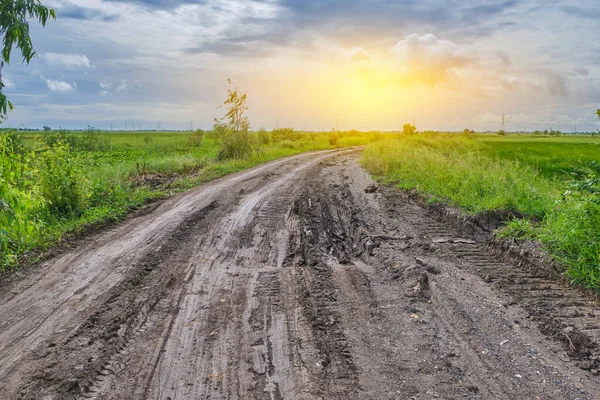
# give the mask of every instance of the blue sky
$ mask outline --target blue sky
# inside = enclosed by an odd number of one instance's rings
[[[415,116],[419,129],[498,129],[503,113],[509,130],[528,129],[594,130],[600,127],[594,114],[600,103],[600,5],[593,1],[461,1],[405,0],[331,1],[271,0],[244,1],[128,0],[47,0],[42,2],[57,9],[57,19],[43,28],[32,25],[32,37],[38,56],[26,67],[15,58],[3,71],[8,96],[16,107],[4,124],[12,126],[77,128],[91,125],[102,128],[138,127],[184,129],[190,126],[208,128],[223,111],[216,108],[225,98],[227,77],[235,78],[250,95],[250,122],[254,128],[288,125],[300,129],[331,129],[338,118],[341,129],[398,129]]]

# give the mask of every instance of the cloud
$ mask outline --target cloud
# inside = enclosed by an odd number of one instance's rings
[[[119,15],[115,14],[109,14],[97,9],[90,8],[77,6],[77,5],[70,4],[64,7],[60,6],[56,7],[57,18],[73,19],[80,20],[99,20],[105,22],[110,22],[115,21],[119,19]]]
[[[113,2],[124,3],[132,3],[154,8],[169,9],[174,9],[182,5],[189,4],[202,4],[207,3],[207,1],[197,0],[112,0]]]
[[[581,8],[577,6],[569,5],[564,6],[560,7],[561,11],[571,16],[579,18],[590,19],[600,19],[600,10],[587,9],[587,10]]]
[[[43,58],[48,65],[61,66],[70,69],[86,67],[90,67],[90,62],[87,56],[83,55],[75,54],[49,53],[44,53]]]
[[[559,96],[566,97],[568,94],[567,89],[567,85],[565,79],[561,76],[553,72],[548,72],[546,75],[546,79],[545,81],[547,90],[551,95],[555,96]]]
[[[122,79],[119,84],[116,85],[112,83],[108,82],[98,82],[101,90],[99,91],[100,96],[104,96],[121,93],[128,93],[132,86],[130,82],[126,79]]]
[[[451,70],[469,66],[473,61],[461,47],[451,41],[439,39],[433,34],[429,33],[424,35],[412,34],[407,36],[398,42],[390,49],[390,53],[395,56],[400,68],[406,73],[412,75],[412,79],[422,81],[430,84],[434,84],[447,79]]]
[[[14,89],[16,86],[16,84],[9,78],[5,76],[2,76],[1,78],[5,88],[8,89]]]
[[[356,62],[366,62],[370,60],[371,58],[370,54],[361,47],[357,46],[355,46],[350,49],[347,55],[350,60]]]
[[[589,71],[587,68],[581,67],[576,67],[571,70],[571,75],[587,76],[589,75]]]
[[[71,84],[65,81],[56,80],[50,79],[45,79],[48,88],[53,92],[71,92],[76,90],[76,86],[75,84]]]
[[[464,11],[464,15],[469,19],[478,19],[484,17],[489,17],[493,15],[499,14],[503,12],[508,9],[512,8],[519,4],[519,1],[513,0],[499,2],[495,2],[488,4],[482,5],[478,5],[473,7],[469,7]]]

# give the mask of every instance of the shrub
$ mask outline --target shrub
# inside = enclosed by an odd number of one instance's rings
[[[191,148],[192,147],[200,147],[205,133],[202,129],[197,129],[193,134],[193,135],[188,138],[188,142]]]
[[[8,266],[12,265],[16,260],[16,250],[30,242],[39,232],[40,226],[35,214],[43,205],[43,200],[39,195],[36,185],[38,180],[34,171],[31,167],[32,154],[24,154],[20,138],[13,132],[2,132],[0,136],[0,270],[4,270]]]
[[[44,144],[49,147],[53,147],[60,143],[64,143],[68,144],[71,149],[76,148],[76,138],[69,132],[65,130],[59,130],[57,131],[46,131],[41,134],[41,139]]]
[[[377,131],[373,131],[368,133],[368,138],[369,142],[375,142],[381,140],[383,137],[381,133]]]
[[[333,146],[337,145],[338,141],[338,134],[334,132],[332,132],[329,136],[329,143],[332,147]]]
[[[218,154],[218,159],[240,159],[249,156],[253,150],[252,141],[248,131],[250,126],[246,112],[248,110],[247,103],[247,93],[242,93],[237,86],[228,89],[228,97],[223,106],[227,107],[227,111],[224,117],[220,119],[215,119],[214,131],[220,140],[220,146]],[[228,78],[228,82],[231,86],[232,81]]]
[[[294,142],[288,139],[287,139],[280,142],[280,145],[282,148],[293,149],[295,148],[295,146]]]
[[[412,135],[416,132],[416,128],[415,126],[408,123],[403,126],[403,133],[407,135]]]
[[[80,139],[75,141],[75,147],[87,151],[106,151],[110,149],[110,140],[106,137],[100,134],[99,130],[93,127],[88,125],[88,128]]]
[[[48,209],[53,212],[63,215],[71,213],[79,213],[85,206],[90,194],[88,182],[83,172],[80,158],[75,154],[70,151],[68,144],[64,143],[59,143],[42,151],[38,155],[39,177],[39,182],[41,194],[48,204]]]
[[[270,143],[271,139],[270,133],[265,129],[264,128],[260,128],[257,133],[259,143],[263,145],[267,145]]]
[[[301,134],[292,128],[288,127],[278,128],[273,130],[271,134],[272,140],[275,142],[277,142],[285,140],[296,141],[301,138]]]

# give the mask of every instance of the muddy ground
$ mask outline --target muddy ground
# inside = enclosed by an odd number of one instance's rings
[[[0,399],[547,399],[600,399],[600,349],[600,311],[598,304],[562,284],[555,274],[540,265],[505,254],[470,224],[451,224],[404,193],[376,185],[357,162],[361,150],[320,151],[284,159],[214,181],[162,203],[157,209],[97,234],[19,277],[5,278],[0,289]]]

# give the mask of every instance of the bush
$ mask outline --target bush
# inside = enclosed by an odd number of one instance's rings
[[[266,130],[264,128],[260,128],[257,133],[259,143],[263,145],[267,145],[270,143],[271,139],[270,133]]]
[[[32,155],[24,153],[20,138],[13,132],[2,132],[0,136],[0,271],[15,263],[17,250],[30,242],[39,233],[40,225],[35,213],[45,204],[37,190],[36,184],[38,180],[35,171],[31,166]]]
[[[49,147],[53,147],[59,144],[59,143],[63,143],[68,144],[71,149],[76,148],[76,138],[69,132],[65,130],[60,130],[56,131],[46,131],[41,134],[41,139],[44,144]]]
[[[190,147],[200,147],[202,143],[202,140],[204,136],[205,132],[201,129],[197,129],[193,134],[193,135],[188,138],[188,143]]]
[[[329,143],[332,147],[333,146],[337,145],[338,141],[338,134],[334,132],[332,132],[329,136]]]
[[[283,148],[292,149],[296,148],[295,147],[295,145],[293,141],[287,139],[282,141],[281,141],[279,145]]]
[[[85,207],[86,203],[90,196],[89,184],[82,170],[81,161],[78,156],[70,151],[68,144],[64,143],[59,143],[54,146],[40,152],[38,156],[39,183],[41,194],[47,202],[49,211],[64,215],[71,213],[77,214]]]
[[[300,140],[301,134],[292,128],[288,127],[278,128],[272,131],[271,135],[273,142],[279,142],[285,140],[295,141]]]
[[[416,132],[416,128],[415,126],[408,123],[403,126],[403,133],[407,135],[412,135]]]
[[[220,119],[215,119],[214,131],[220,140],[220,148],[218,154],[218,159],[240,159],[249,156],[253,151],[252,139],[249,134],[250,125],[246,113],[248,109],[247,104],[247,94],[241,92],[237,86],[228,89],[228,97],[223,106],[227,107],[227,111],[224,117]],[[231,80],[227,81],[231,85]]]
[[[368,138],[369,142],[375,142],[377,141],[382,140],[383,137],[381,133],[377,131],[373,131],[368,133]]]
[[[100,131],[94,127],[88,126],[88,129],[84,133],[82,137],[74,142],[76,148],[87,151],[106,151],[110,149],[110,140],[106,137],[100,134]],[[69,144],[70,148],[74,145]]]

